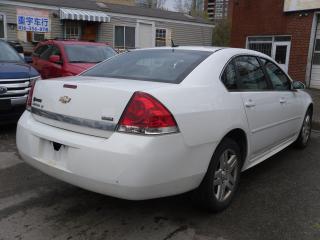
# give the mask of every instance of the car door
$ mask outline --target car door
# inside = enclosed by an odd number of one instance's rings
[[[283,121],[281,113],[282,109],[278,97],[277,93],[273,92],[271,84],[265,74],[263,67],[255,56],[240,56],[235,58],[235,62],[239,87],[242,92],[241,96],[246,113],[250,132],[250,156],[253,161],[259,155],[264,153],[277,144],[283,139],[283,132],[281,128],[280,122]]]
[[[273,86],[273,91],[278,92],[278,99],[282,109],[281,113],[283,116],[283,121],[282,123],[283,127],[283,131],[286,139],[289,139],[296,135],[300,130],[302,119],[304,116],[302,103],[299,92],[291,90],[291,81],[288,76],[284,73],[282,69],[274,63],[268,60],[261,58],[261,62],[264,66],[267,75],[271,82]]]

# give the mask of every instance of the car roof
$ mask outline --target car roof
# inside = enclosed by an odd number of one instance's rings
[[[107,43],[99,42],[80,41],[78,40],[44,40],[46,41],[42,41],[41,44],[48,44],[52,43],[60,45],[92,45],[99,46],[108,45]]]
[[[273,59],[269,56],[260,52],[259,52],[252,50],[240,48],[219,47],[214,46],[180,46],[176,47],[161,47],[151,48],[137,49],[134,51],[139,50],[137,51],[146,50],[155,50],[160,49],[158,50],[165,49],[177,49],[181,50],[200,51],[206,51],[215,53],[216,52],[226,53],[229,55],[252,55],[261,57],[266,58],[271,60]]]
[[[137,51],[144,50],[164,50],[171,49],[187,50],[194,51],[206,51],[215,52],[223,48],[219,47],[205,46],[178,46],[176,47],[159,47],[136,49]]]

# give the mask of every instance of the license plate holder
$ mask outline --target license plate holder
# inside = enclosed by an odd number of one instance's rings
[[[11,108],[11,100],[9,99],[4,99],[0,100],[0,111],[4,111],[12,109]]]

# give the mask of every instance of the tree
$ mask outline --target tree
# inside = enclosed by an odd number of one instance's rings
[[[156,3],[156,8],[163,9],[165,8],[165,5],[167,0],[157,0]]]
[[[150,8],[158,8],[163,9],[165,6],[165,4],[167,0],[143,0],[141,1],[142,0],[138,1],[138,5],[139,4],[145,7]]]
[[[179,12],[186,13],[190,13],[192,9],[192,0],[175,0],[174,9]]]
[[[195,17],[201,17],[206,19],[208,18],[208,14],[207,11],[204,11],[203,4],[204,3],[199,0],[175,0],[175,4],[174,7],[176,11],[185,13]],[[199,6],[201,7],[198,7]]]
[[[212,37],[213,45],[216,46],[229,46],[230,42],[231,28],[231,24],[229,20],[222,20],[218,22],[217,21],[213,32],[213,39]]]

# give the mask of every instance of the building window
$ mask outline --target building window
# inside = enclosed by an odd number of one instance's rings
[[[81,35],[81,23],[77,21],[66,21],[64,25],[65,27],[65,38],[68,39],[80,39]]]
[[[274,43],[279,42],[291,42],[291,37],[289,36],[259,36],[255,37],[248,37],[247,46],[248,49],[254,50],[265,54],[271,57],[272,57],[273,51]]]
[[[131,49],[135,48],[135,27],[119,26],[115,26],[115,38],[114,47],[120,49]]]
[[[6,37],[6,16],[2,13],[0,13],[0,39],[5,39]]]
[[[45,34],[43,33],[33,32],[32,41],[33,42],[40,42],[45,40]]]
[[[272,43],[249,43],[249,49],[257,51],[265,54],[269,56],[271,56],[272,50]]]
[[[156,29],[156,47],[159,47],[166,46],[166,39],[167,39],[166,37],[167,33],[166,29]]]
[[[316,65],[320,65],[320,39],[317,39],[316,42],[314,53],[313,60],[313,64]]]
[[[272,46],[273,38],[271,37],[249,37],[248,40],[248,48],[265,54],[271,57],[272,53]]]

